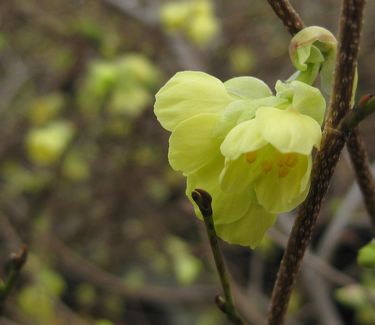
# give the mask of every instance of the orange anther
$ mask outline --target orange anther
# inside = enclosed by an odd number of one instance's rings
[[[296,154],[294,153],[289,153],[284,156],[284,162],[286,166],[291,167],[295,166],[297,164],[298,158]]]
[[[289,173],[289,169],[287,167],[283,166],[284,167],[279,167],[278,174],[279,177],[282,178],[286,177]]]
[[[252,163],[254,163],[255,162],[257,157],[257,153],[255,152],[250,152],[246,153],[246,161],[251,164]]]
[[[262,170],[266,173],[270,172],[272,170],[273,166],[273,165],[272,161],[264,161],[262,164]]]

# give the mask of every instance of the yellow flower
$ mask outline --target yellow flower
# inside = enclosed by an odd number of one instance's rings
[[[231,79],[223,83],[216,78],[202,72],[185,71],[176,73],[156,95],[155,113],[162,126],[171,132],[168,157],[172,168],[183,173],[187,178],[186,194],[192,202],[191,193],[197,188],[205,189],[212,197],[213,217],[217,233],[223,239],[229,242],[254,247],[259,244],[265,232],[275,222],[275,213],[291,210],[305,198],[309,187],[312,149],[319,146],[321,133],[320,126],[324,117],[325,101],[318,89],[297,81],[286,84],[278,82],[276,86],[277,92],[275,97],[264,81],[251,77],[240,77]],[[195,208],[196,214],[201,218],[199,209]]]

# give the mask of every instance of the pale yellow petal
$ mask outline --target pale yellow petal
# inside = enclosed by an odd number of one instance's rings
[[[311,165],[311,156],[298,155],[298,163],[292,168],[290,168],[286,176],[280,177],[280,170],[276,166],[268,173],[262,177],[258,178],[255,183],[255,190],[258,202],[268,211],[274,213],[279,213],[288,212],[303,202],[308,192],[310,183]]]
[[[319,125],[313,118],[299,113],[293,110],[281,110],[270,107],[263,107],[258,109],[255,118],[258,131],[264,139],[274,146],[279,151],[283,153],[288,153],[293,152],[308,155],[310,154],[314,146],[319,148],[321,137],[321,130]]]
[[[248,76],[241,76],[243,77],[238,77],[227,80],[224,84],[227,90],[231,95],[239,98],[250,99],[257,99],[270,96],[272,95],[272,91],[265,82],[257,78]]]
[[[261,167],[260,159],[256,157],[259,153],[253,153],[253,155],[256,159],[254,162],[250,163],[246,160],[246,154],[240,156],[237,160],[232,160],[226,159],[225,166],[220,176],[221,188],[226,192],[233,192],[244,191],[262,172]]]
[[[168,156],[171,167],[186,174],[191,173],[207,164],[219,153],[220,142],[217,138],[213,136],[213,131],[220,117],[218,114],[199,114],[184,121],[179,124],[172,133],[169,140],[169,149]]]
[[[220,174],[224,164],[224,159],[219,157],[198,171],[187,176],[187,187],[186,194],[194,205],[196,207],[191,198],[191,192],[197,188],[207,191],[213,197],[212,206],[215,215],[213,215],[215,224],[225,224],[234,222],[243,216],[246,212],[250,204],[251,196],[250,189],[242,192],[230,193],[226,193],[221,190],[219,179]],[[196,215],[200,218],[202,218],[199,211],[195,207]]]
[[[197,71],[184,71],[176,74],[159,91],[156,95],[156,99],[154,112],[162,126],[169,131],[173,131],[179,123],[198,114],[205,113],[221,113],[227,105],[232,99],[227,92],[222,82],[218,79],[206,73]]]
[[[274,223],[276,219],[275,215],[270,213],[265,210],[253,199],[246,213],[241,219],[229,224],[221,224],[216,226],[216,231],[218,236],[229,243],[247,246],[254,248],[259,245],[265,233]]]
[[[259,131],[257,127],[257,122],[253,119],[241,123],[232,129],[225,138],[220,148],[223,155],[227,158],[231,160],[237,159],[240,155],[250,151],[254,151],[266,145],[267,143]]]

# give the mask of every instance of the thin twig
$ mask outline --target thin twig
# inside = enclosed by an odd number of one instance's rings
[[[304,259],[304,263],[307,267],[312,269],[321,276],[328,280],[335,285],[339,286],[343,286],[351,284],[359,284],[356,280],[348,275],[336,269],[326,262],[321,258],[312,252],[308,250]],[[272,228],[268,232],[272,240],[278,245],[285,248],[287,245],[288,236],[279,230]]]
[[[304,283],[309,294],[314,302],[315,314],[318,321],[319,319],[319,324],[342,325],[342,321],[333,301],[330,296],[332,288],[327,284],[327,282],[316,273],[313,270],[305,268],[302,272]]]
[[[315,311],[313,314],[316,319],[319,320],[319,324],[341,325],[340,318],[332,300],[330,296],[331,294],[332,286],[344,286],[350,284],[355,284],[360,285],[355,279],[351,279],[345,274],[335,269],[329,264],[325,262],[308,249],[303,261],[304,265],[302,268],[302,276],[303,284],[308,294],[313,302],[313,307]],[[293,226],[292,215],[286,214],[277,220],[277,224],[285,234],[289,234]],[[287,236],[285,235],[285,244],[287,241]]]
[[[371,221],[373,231],[375,234],[375,183],[372,175],[368,156],[363,142],[360,136],[357,126],[358,124],[375,110],[375,97],[372,95],[367,95],[362,97],[357,106],[346,115],[341,124],[341,129],[351,130],[351,134],[347,142],[347,147],[360,189],[364,198],[365,206]]]
[[[19,276],[21,270],[26,261],[27,257],[27,246],[23,245],[18,253],[12,253],[10,257],[9,270],[6,278],[3,285],[1,285],[0,290],[0,316],[3,312],[6,300],[14,286]]]
[[[234,282],[232,282],[232,286],[233,296],[235,297],[236,305],[241,312],[241,315],[251,324],[262,325],[266,325],[266,319],[264,311],[259,305],[260,304],[255,304],[254,300],[261,300],[260,305],[265,298],[262,294],[257,296],[250,296],[249,300],[249,295],[245,293],[241,287]],[[255,297],[252,300],[251,297]]]
[[[236,306],[245,324],[249,324],[266,325],[266,315],[268,304],[268,297],[263,293],[258,291],[251,294],[245,291],[243,287],[240,285],[232,277],[231,282],[231,286],[232,292]],[[209,259],[210,267],[216,268],[214,259],[212,257],[211,248],[205,225],[201,225],[203,224],[197,218],[195,221],[198,226],[198,230],[204,246],[204,253]],[[228,266],[229,270],[231,268]]]
[[[151,10],[148,6],[142,6],[141,1],[133,0],[106,0],[108,3],[126,13],[131,17],[139,21],[148,26],[156,26],[158,23],[158,18],[155,10]]]
[[[344,132],[350,132],[356,127],[357,127],[360,122],[375,111],[375,97],[372,95],[364,95],[361,99],[357,105],[347,114],[340,124],[340,129]]]
[[[220,295],[216,297],[216,304],[227,316],[235,325],[242,325],[243,323],[236,310],[234,305],[230,287],[229,278],[225,266],[224,261],[218,242],[212,216],[213,213],[211,204],[212,200],[211,196],[206,192],[200,189],[195,189],[192,193],[192,197],[202,214],[206,228],[215,263],[217,269],[224,294],[224,298]]]
[[[146,284],[143,286],[134,288],[127,285],[117,276],[107,272],[95,264],[71,249],[62,242],[56,235],[45,234],[41,239],[42,243],[48,247],[54,252],[56,259],[56,263],[63,269],[68,270],[77,277],[90,283],[104,291],[114,293],[129,300],[164,303],[172,304],[174,303],[197,304],[204,302],[208,302],[210,297],[215,294],[215,288],[207,285],[198,285],[187,287],[165,286],[161,286],[150,284]]]
[[[312,235],[320,210],[322,201],[327,191],[332,176],[345,142],[347,135],[336,129],[342,119],[349,110],[352,94],[354,77],[359,47],[359,43],[362,26],[363,12],[365,0],[344,0],[342,4],[338,52],[333,89],[330,104],[330,109],[320,150],[317,154],[312,173],[311,188],[307,198],[301,206],[290,236],[287,247],[282,260],[273,291],[269,316],[269,324],[282,324],[284,320],[286,311],[295,281],[300,269],[301,262],[307,247],[311,240]]]
[[[9,59],[4,60],[3,65],[6,70],[4,79],[6,78],[7,82],[2,85],[0,92],[0,99],[1,97],[0,106],[0,114],[3,114],[24,84],[30,77],[29,72],[25,64],[21,58],[13,51],[9,55]]]
[[[341,237],[344,228],[346,227],[354,213],[355,210],[358,206],[361,200],[361,194],[358,187],[358,185],[355,181],[342,199],[342,203],[336,213],[332,216],[331,221],[328,226],[325,230],[317,246],[316,251],[318,256],[324,261],[330,261],[335,251],[335,249]],[[375,171],[375,164],[374,169]]]
[[[165,33],[161,25],[158,17],[155,13],[160,9],[157,1],[153,0],[143,5],[141,1],[137,0],[104,0],[109,4],[120,10],[124,14],[140,22],[146,26],[152,29],[153,32],[157,31],[159,33],[165,38],[167,45],[176,58],[178,65],[185,70],[204,70],[204,63],[200,53],[189,44],[181,35],[177,34]]]
[[[373,232],[375,234],[375,186],[374,179],[372,175],[370,167],[368,163],[369,159],[363,142],[360,137],[359,132],[357,128],[354,128],[347,142],[347,148],[350,155],[351,161],[355,171],[358,184],[362,193],[364,200],[366,209],[370,218],[372,226]]]
[[[269,3],[277,15],[282,21],[283,23],[287,28],[289,32],[293,35],[300,31],[304,26],[303,22],[288,0],[268,0]]]

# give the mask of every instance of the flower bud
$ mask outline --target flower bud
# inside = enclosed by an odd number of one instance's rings
[[[316,26],[312,26],[303,29],[292,38],[289,48],[289,53],[292,63],[300,71],[291,78],[293,78],[312,85],[320,72],[321,75],[321,86],[324,92],[329,93],[331,87],[336,55],[337,41],[333,34],[324,28]]]

